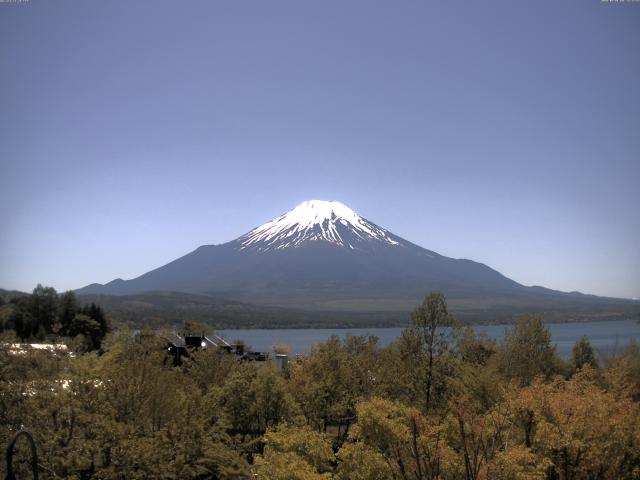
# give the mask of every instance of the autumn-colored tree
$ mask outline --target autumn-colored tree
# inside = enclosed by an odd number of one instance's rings
[[[561,480],[602,478],[606,479],[635,478],[640,472],[640,405],[629,399],[619,398],[604,390],[595,383],[589,368],[585,366],[569,382],[559,377],[549,383],[538,380],[528,387],[514,392],[508,402],[519,415],[525,418],[523,435],[525,443],[536,453],[550,461],[551,477]]]
[[[494,459],[497,454],[505,448],[512,423],[512,417],[507,407],[503,404],[498,404],[489,411],[486,411],[469,396],[464,395],[451,400],[451,416],[454,424],[452,437],[449,443],[454,445],[462,457],[464,464],[464,480],[475,480],[487,478],[487,467]]]
[[[330,479],[335,459],[330,440],[326,434],[317,432],[307,427],[299,427],[282,425],[276,430],[269,430],[264,437],[264,454],[256,457],[254,471],[258,478],[266,480],[313,480]]]
[[[625,397],[630,398],[636,401],[640,401],[640,344],[636,341],[631,341],[622,354],[606,360],[609,366],[605,374],[610,390],[620,397]]]
[[[383,470],[391,472],[391,478],[422,480],[451,479],[462,478],[463,469],[454,452],[446,443],[446,426],[438,416],[426,417],[418,410],[392,401],[376,398],[359,403],[357,408],[358,420],[350,435],[350,440],[356,443],[357,447],[349,447],[347,443],[342,449],[357,448],[359,455],[355,455],[348,450],[339,452],[338,456],[346,464],[339,467],[343,471],[355,470],[357,466],[346,462],[370,457],[375,453],[377,458],[383,458],[388,468]]]
[[[547,474],[550,464],[549,460],[541,459],[529,449],[520,446],[516,446],[497,452],[494,458],[487,466],[485,478],[488,480],[544,480],[548,478]]]
[[[393,472],[386,458],[382,453],[367,445],[362,441],[351,441],[345,443],[338,452],[337,457],[339,462],[337,468],[336,477],[340,480],[374,480],[390,478],[394,477]]]

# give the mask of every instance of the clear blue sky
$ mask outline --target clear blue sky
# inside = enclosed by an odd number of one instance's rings
[[[202,245],[228,241],[309,198],[341,200],[367,218],[416,243],[449,256],[482,261],[521,283],[621,297],[640,297],[640,3],[607,3],[597,0],[444,2],[440,1],[295,1],[31,0],[25,3],[0,3],[0,287],[29,290],[38,282],[64,290],[119,277],[132,278]]]

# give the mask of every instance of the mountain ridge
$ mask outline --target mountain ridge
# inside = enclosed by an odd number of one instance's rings
[[[497,308],[514,300],[525,305],[535,305],[538,301],[589,299],[596,303],[602,298],[521,285],[488,266],[472,260],[450,258],[412,243],[362,217],[341,202],[312,200],[300,204],[291,210],[229,242],[216,245],[203,245],[187,254],[131,280],[114,279],[106,284],[91,284],[76,291],[81,294],[133,295],[148,291],[167,290],[196,294],[211,295],[254,304],[321,310],[338,305],[400,303],[419,302],[426,292],[436,290],[443,292],[452,300],[504,299],[487,308]]]

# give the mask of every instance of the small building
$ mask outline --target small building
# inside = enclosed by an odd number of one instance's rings
[[[284,353],[276,353],[275,356],[275,364],[277,369],[280,370],[284,370],[287,368],[288,364],[288,354]]]
[[[230,354],[234,354],[238,360],[244,361],[267,362],[270,358],[270,354],[266,352],[252,351],[247,351],[244,344],[240,343],[236,344],[231,344],[218,335],[181,335],[174,331],[170,332],[160,332],[160,337],[167,341],[167,352],[173,359],[173,364],[176,366],[181,365],[183,357],[189,357],[191,352],[211,348],[221,349]],[[277,368],[281,369],[286,367],[288,358],[286,354],[276,354],[276,364]]]
[[[174,365],[181,365],[181,357],[188,357],[191,351],[196,351],[209,348],[215,348],[222,349],[229,353],[233,353],[233,346],[227,342],[221,337],[217,335],[186,335],[182,336],[174,331],[169,333],[165,332],[160,333],[160,336],[167,341],[167,348],[168,352],[173,358]]]
[[[217,335],[208,336],[204,335],[189,335],[184,337],[184,342],[187,347],[198,349],[210,348],[212,347],[224,349],[231,353],[232,346],[221,337]]]

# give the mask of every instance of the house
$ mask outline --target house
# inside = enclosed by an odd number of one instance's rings
[[[269,360],[270,354],[266,352],[246,351],[243,344],[231,344],[218,335],[186,335],[182,336],[174,331],[172,332],[163,332],[159,334],[167,343],[167,349],[168,353],[173,359],[173,364],[176,366],[180,365],[183,357],[190,357],[190,352],[210,348],[215,348],[223,350],[230,354],[234,354],[239,360],[248,361],[265,362]],[[277,364],[280,368],[287,363],[280,358]]]

